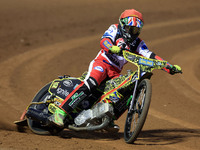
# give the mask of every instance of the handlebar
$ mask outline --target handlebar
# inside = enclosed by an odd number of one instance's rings
[[[131,54],[136,56],[133,56],[135,60],[136,57],[139,57],[140,58],[139,62],[132,59],[131,61],[130,59],[127,61],[130,61],[137,65],[138,64],[146,65],[152,68],[153,67],[156,69],[159,69],[166,67],[164,68],[169,69],[171,74],[181,73],[181,74],[183,73],[182,70],[178,70],[175,66],[171,67],[172,66],[167,65],[168,63],[169,62],[165,61],[154,59],[147,58],[140,55],[134,54]],[[123,51],[128,51],[127,53],[130,53],[128,52],[132,53],[129,49],[123,48],[121,50],[121,54],[125,57],[126,57],[125,59],[127,59],[126,52],[125,54]],[[153,64],[156,63],[156,65],[152,65],[152,66],[150,65],[152,61]],[[140,60],[144,60],[144,64],[142,61],[140,63]],[[160,66],[157,68],[156,66],[157,66]],[[162,66],[164,67],[161,67]]]

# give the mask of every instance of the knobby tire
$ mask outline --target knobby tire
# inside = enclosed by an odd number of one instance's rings
[[[124,132],[124,138],[126,143],[130,144],[134,143],[134,142],[137,138],[140,132],[141,131],[146,119],[148,112],[150,104],[152,91],[151,83],[149,79],[143,79],[139,84],[137,88],[135,104],[134,102],[134,108],[132,112],[127,114],[127,115]],[[139,95],[142,93],[142,89],[145,89],[145,96],[143,100],[143,104],[142,104],[140,109],[137,108],[138,106]],[[134,115],[138,115],[138,119],[136,120],[135,121]],[[134,128],[133,131],[130,131],[134,123],[135,127],[132,128]]]
[[[46,135],[55,134],[61,131],[60,130],[60,129],[45,127],[41,126],[40,123],[29,118],[27,118],[27,120],[28,126],[33,133],[41,135]],[[41,89],[40,90],[35,96],[32,101],[33,102],[38,102],[42,101],[45,96],[49,94],[48,92],[49,86],[50,88],[51,83],[50,83],[46,85]]]

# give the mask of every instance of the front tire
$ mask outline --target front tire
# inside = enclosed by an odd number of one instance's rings
[[[145,122],[148,112],[150,104],[152,91],[151,83],[149,79],[145,79],[140,82],[136,92],[136,98],[134,103],[134,107],[132,112],[127,114],[127,115],[124,132],[124,136],[125,142],[129,144],[134,143],[134,142],[138,136]]]

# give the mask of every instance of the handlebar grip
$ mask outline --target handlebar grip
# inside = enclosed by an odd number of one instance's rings
[[[181,73],[182,74],[183,73],[181,69],[180,71],[175,68],[174,66],[172,67],[171,68],[168,64],[166,67],[166,69],[169,69],[171,73],[172,71],[174,75],[176,73]]]

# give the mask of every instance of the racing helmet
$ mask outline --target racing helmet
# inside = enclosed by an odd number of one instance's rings
[[[142,14],[134,9],[129,9],[125,10],[120,16],[119,21],[119,27],[123,37],[126,39],[127,39],[128,42],[132,42],[133,41],[138,37],[140,33],[144,23],[143,24],[143,19]]]

